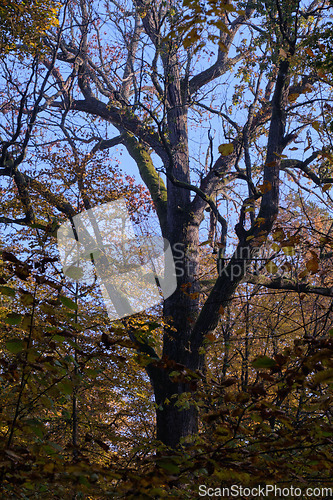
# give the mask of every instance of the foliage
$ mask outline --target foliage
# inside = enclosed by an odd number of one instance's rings
[[[0,21],[1,25],[0,34],[0,53],[7,53],[15,48],[18,43],[22,44],[19,50],[24,51],[35,52],[37,48],[41,48],[41,38],[49,28],[59,25],[57,16],[60,6],[60,4],[52,0],[42,2],[35,0],[30,0],[23,2],[16,0],[1,0],[0,7]]]

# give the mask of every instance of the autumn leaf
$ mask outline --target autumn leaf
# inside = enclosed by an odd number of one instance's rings
[[[271,182],[267,181],[262,182],[264,183],[258,185],[258,188],[262,194],[264,194],[272,190],[272,186]]]
[[[286,256],[295,256],[295,254],[296,252],[294,247],[290,246],[285,246],[281,248],[283,249],[282,250]]]
[[[278,268],[276,264],[273,262],[271,261],[267,263],[266,262],[265,267],[270,274],[276,274],[278,272]]]
[[[33,304],[34,300],[34,299],[32,294],[28,292],[22,291],[21,294],[21,299],[20,299],[23,305],[28,306]]]
[[[312,259],[307,262],[306,263],[306,269],[313,274],[317,272],[319,267],[318,257],[313,257]]]
[[[317,121],[313,121],[312,123],[312,127],[318,132],[320,129],[320,123]]]
[[[234,149],[234,147],[232,143],[227,143],[229,144],[221,144],[218,148],[218,150],[222,156],[228,156],[233,153]]]
[[[299,94],[297,93],[292,93],[288,95],[288,100],[291,102],[295,102],[299,96]]]

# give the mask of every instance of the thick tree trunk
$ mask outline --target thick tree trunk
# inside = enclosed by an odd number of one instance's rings
[[[156,405],[157,438],[170,447],[176,447],[182,438],[195,434],[198,430],[198,415],[197,410],[193,403],[193,393],[196,384],[182,380],[188,375],[188,369],[195,370],[202,368],[202,356],[195,356],[196,366],[191,363],[190,340],[193,325],[199,312],[198,289],[198,252],[193,250],[198,248],[198,228],[191,226],[183,233],[184,243],[170,241],[173,249],[176,267],[178,287],[174,294],[164,301],[164,316],[168,323],[165,328],[163,343],[163,354],[160,369],[155,375],[153,382]]]
[[[157,405],[156,414],[156,420],[157,428],[156,437],[166,445],[174,448],[180,443],[181,439],[196,434],[198,430],[198,414],[195,406],[181,400],[181,396],[189,392],[189,388],[188,384],[176,383],[172,383],[169,379],[155,391],[155,400]]]

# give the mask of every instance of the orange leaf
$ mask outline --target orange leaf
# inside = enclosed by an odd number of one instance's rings
[[[319,267],[318,259],[314,258],[310,260],[306,263],[306,269],[312,273],[313,273],[317,272]]]
[[[312,49],[308,47],[304,49],[306,50],[305,51],[307,54],[308,55],[311,57],[315,57],[315,55],[312,50]]]
[[[268,192],[272,189],[272,185],[271,182],[267,181],[264,181],[263,184],[258,185],[258,187],[260,190],[262,194],[264,194]]]

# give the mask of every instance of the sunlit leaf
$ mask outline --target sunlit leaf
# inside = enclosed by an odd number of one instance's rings
[[[278,268],[276,264],[273,262],[271,261],[267,263],[266,262],[265,267],[270,274],[276,274],[278,272]]]
[[[233,153],[234,149],[234,147],[232,143],[227,143],[229,144],[221,144],[218,148],[218,150],[222,156],[228,156]]]
[[[290,246],[286,246],[282,247],[282,250],[286,256],[294,256],[296,252],[294,247]]]

